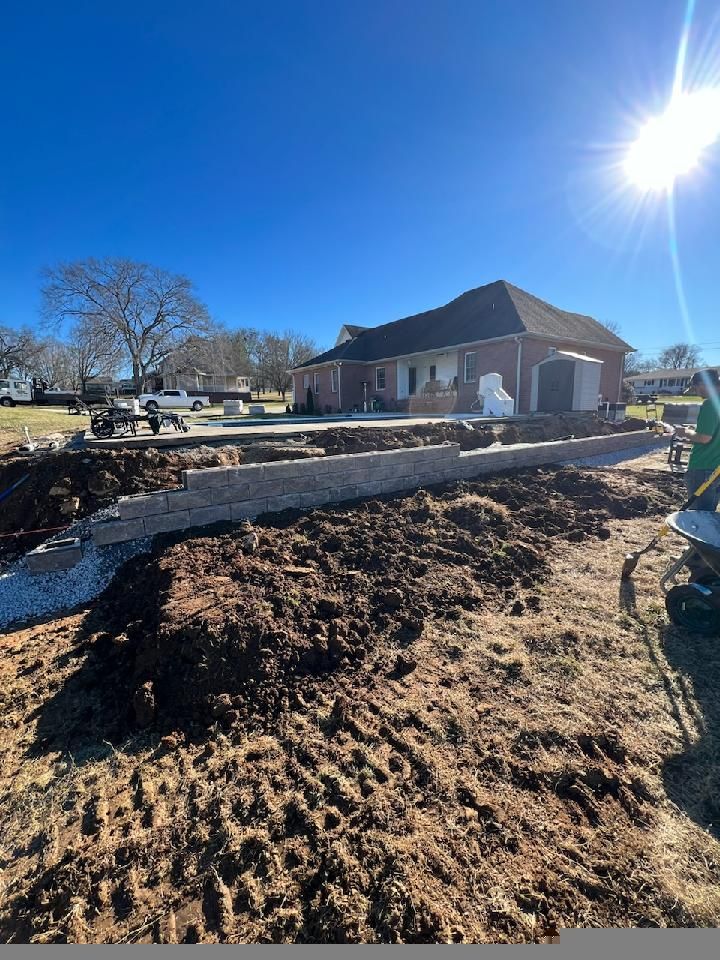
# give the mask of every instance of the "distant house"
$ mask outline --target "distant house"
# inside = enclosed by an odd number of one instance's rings
[[[714,369],[720,373],[720,367],[709,368],[704,366],[699,368],[667,369],[656,369],[625,377],[626,382],[630,384],[636,394],[650,393],[655,394],[675,395],[683,393],[689,384],[693,374],[701,370]]]
[[[152,389],[164,389],[185,390],[189,392],[200,391],[211,393],[250,393],[250,374],[239,374],[235,372],[206,372],[191,366],[185,366],[177,368],[171,357],[161,363],[159,369],[152,379]]]
[[[481,375],[500,373],[505,390],[515,399],[515,412],[572,409],[573,397],[580,393],[575,378],[582,365],[589,370],[589,360],[601,363],[597,394],[614,403],[620,399],[623,377],[624,354],[634,349],[592,317],[563,311],[502,280],[468,291],[444,306],[375,327],[343,325],[334,347],[292,370],[294,394],[301,401],[312,388],[315,407],[346,410],[369,408],[374,404],[390,410],[470,412],[477,397]],[[555,363],[543,363],[548,357],[560,352]],[[596,409],[597,396],[591,402]]]

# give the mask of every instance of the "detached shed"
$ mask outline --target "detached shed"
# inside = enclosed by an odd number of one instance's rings
[[[600,378],[603,361],[583,355],[565,351],[553,350],[548,356],[532,367],[531,394],[530,411],[537,412],[578,411],[597,411],[600,388]]]

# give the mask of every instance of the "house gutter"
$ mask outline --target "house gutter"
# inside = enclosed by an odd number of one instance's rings
[[[342,405],[341,382],[341,373],[342,361],[336,361],[335,365],[338,371],[338,409],[342,412]]]
[[[523,333],[447,345],[412,353],[404,353],[392,356],[363,360],[351,360],[343,359],[341,363],[352,363],[358,365],[380,364],[400,360],[452,352],[471,347],[478,347],[486,344],[510,341],[517,341],[518,337],[554,342],[560,344],[572,344],[614,352],[628,353],[632,351],[631,347],[566,337],[555,337],[547,335],[524,332]],[[311,370],[318,367],[325,367],[338,361],[329,359],[325,361],[294,368],[292,372]]]
[[[312,369],[338,363],[359,365],[380,364],[401,359],[410,359],[425,356],[429,356],[452,352],[469,346],[513,340],[517,337],[517,333],[483,340],[448,345],[411,353],[404,353],[397,355],[364,360],[346,359],[339,361],[331,359],[294,368],[291,372],[305,372]]]
[[[522,356],[522,337],[518,336],[514,338],[517,344],[516,386],[515,393],[515,399],[514,412],[516,416],[519,412],[520,398],[521,370]]]

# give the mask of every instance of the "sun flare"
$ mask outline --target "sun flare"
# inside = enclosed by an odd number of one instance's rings
[[[677,178],[689,172],[697,166],[704,151],[720,137],[720,88],[707,88],[691,92],[681,93],[674,96],[664,113],[649,120],[641,130],[637,138],[629,148],[624,164],[627,177],[633,184],[646,191],[670,191]]]

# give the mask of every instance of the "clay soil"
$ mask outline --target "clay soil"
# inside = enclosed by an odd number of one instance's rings
[[[720,814],[717,752],[720,664],[715,642],[680,635],[666,624],[656,584],[658,555],[650,556],[629,585],[617,580],[623,554],[647,538],[678,496],[677,478],[658,473],[547,469],[300,514],[276,515],[255,528],[258,542],[242,527],[157,543],[153,556],[126,566],[93,609],[17,631],[3,639],[0,798],[1,939],[16,942],[425,942],[532,941],[561,926],[714,926],[720,922],[720,849],[713,833]]]

